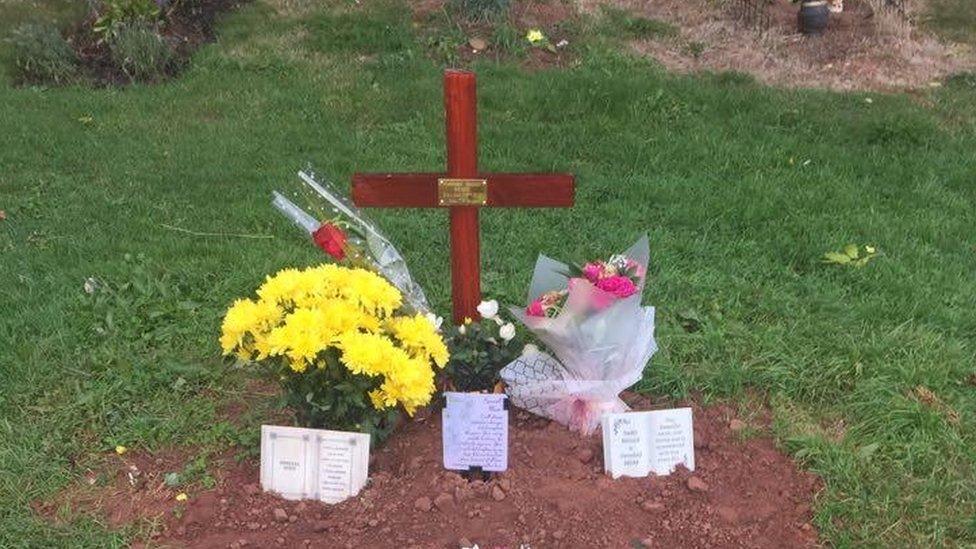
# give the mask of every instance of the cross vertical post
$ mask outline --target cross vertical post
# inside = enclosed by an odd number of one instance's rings
[[[480,173],[477,164],[477,106],[475,73],[463,70],[446,70],[444,77],[444,93],[447,164],[447,172],[391,173],[354,173],[352,179],[352,197],[355,204],[361,207],[424,208],[441,208],[449,211],[453,321],[460,325],[465,318],[478,319],[477,306],[481,301],[480,280],[480,244],[479,209],[483,207],[532,208],[573,207],[575,192],[575,177],[567,173]]]
[[[462,179],[477,177],[477,118],[476,79],[474,73],[466,71],[448,70],[444,76],[444,95],[446,118],[447,177]],[[477,306],[481,300],[480,283],[480,244],[479,211],[478,206],[452,206],[450,210],[450,244],[451,250],[453,319],[456,324],[461,324],[466,317],[477,319]]]

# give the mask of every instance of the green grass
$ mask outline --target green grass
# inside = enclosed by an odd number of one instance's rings
[[[634,39],[643,39],[669,37],[677,36],[680,31],[676,26],[666,22],[634,15],[622,9],[606,5],[601,6],[602,16],[600,21],[606,34],[619,37]]]
[[[771,90],[738,75],[674,76],[649,63],[581,42],[578,64],[570,69],[527,72],[510,63],[478,63],[482,164],[486,170],[570,170],[579,175],[578,203],[572,210],[489,210],[482,215],[484,290],[508,302],[521,302],[537,252],[577,260],[618,250],[646,231],[652,240],[651,279],[645,301],[658,305],[660,346],[640,388],[656,394],[738,399],[756,391],[769,396],[781,444],[827,483],[814,509],[824,541],[839,546],[976,545],[976,388],[972,384],[976,330],[976,156],[976,95],[971,78],[959,78],[924,97]],[[36,89],[0,88],[0,210],[0,354],[0,547],[122,546],[144,526],[113,533],[94,519],[56,526],[36,518],[28,506],[82,477],[85,467],[120,443],[136,450],[199,444],[202,454],[253,438],[264,411],[258,408],[237,427],[220,417],[220,403],[242,393],[246,376],[222,362],[215,337],[224,308],[276,269],[323,259],[269,205],[270,190],[288,185],[307,161],[342,182],[357,170],[432,170],[444,165],[440,73],[410,34],[370,41],[384,11],[357,18],[353,2],[306,10],[259,0],[225,21],[219,43],[202,49],[181,78],[155,87]],[[381,211],[375,216],[396,240],[439,310],[446,313],[449,293],[446,219],[436,211]],[[819,257],[850,242],[876,245],[883,253],[862,270],[824,265]],[[354,26],[342,44],[318,32],[337,19]],[[269,237],[195,236],[165,227]],[[935,393],[942,405],[925,404],[912,392],[921,385]],[[82,289],[90,276],[101,282],[93,295]]]
[[[924,24],[929,28],[935,31],[940,35],[954,41],[976,46],[976,3],[969,0],[929,0],[927,10],[923,17]]]

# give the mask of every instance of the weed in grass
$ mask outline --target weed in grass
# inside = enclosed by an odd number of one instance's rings
[[[163,78],[172,69],[174,61],[173,51],[154,26],[142,23],[133,23],[117,26],[109,39],[109,45],[113,60],[132,81],[154,81]]]
[[[940,35],[951,40],[976,46],[976,3],[971,0],[929,0],[925,5],[925,9],[921,16],[922,24],[926,27],[933,30]]]
[[[519,29],[509,21],[503,21],[495,26],[491,40],[492,45],[501,51],[516,57],[523,57],[528,50],[528,44],[525,38],[525,33]]]
[[[956,88],[972,90],[976,90],[976,72],[961,72],[963,73],[958,73],[951,76],[947,79],[946,84]]]
[[[12,57],[14,73],[18,79],[30,83],[45,83],[62,84],[74,80],[78,74],[78,65],[76,55],[57,28],[50,24],[27,23],[14,30],[9,40],[12,47]]]
[[[463,20],[469,22],[483,22],[496,21],[503,18],[509,11],[511,4],[511,0],[448,0],[447,9],[453,14]]]
[[[673,37],[679,35],[679,29],[675,26],[666,22],[635,15],[623,9],[607,5],[602,5],[601,10],[602,19],[599,30],[609,36],[630,39],[655,39]]]

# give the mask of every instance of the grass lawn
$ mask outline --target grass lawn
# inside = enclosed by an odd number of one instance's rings
[[[571,170],[579,176],[578,204],[571,210],[493,210],[483,214],[484,292],[508,302],[521,302],[536,254],[582,259],[621,249],[646,231],[653,242],[648,301],[659,306],[659,351],[648,369],[640,390],[675,396],[702,393],[706,399],[768,397],[782,446],[827,482],[814,510],[824,541],[839,546],[976,545],[976,155],[976,83],[970,76],[917,96],[786,91],[762,87],[739,75],[676,76],[594,41],[577,44],[579,59],[571,68],[527,72],[514,63],[479,62],[482,167],[489,170]],[[342,183],[355,171],[432,170],[444,165],[440,67],[428,59],[409,25],[338,0],[322,6],[282,0],[257,0],[222,23],[219,42],[198,52],[188,73],[162,86],[119,89],[16,89],[0,86],[0,243],[0,547],[121,546],[153,525],[137,525],[116,533],[92,518],[56,525],[37,519],[29,506],[75,481],[117,444],[152,450],[174,445],[198,445],[203,458],[230,444],[255,447],[262,409],[233,424],[219,414],[220,403],[243,392],[246,376],[221,360],[216,338],[224,308],[278,268],[323,260],[269,205],[270,190],[290,185],[307,161]],[[447,314],[449,295],[446,217],[439,211],[377,211],[436,305]],[[883,254],[861,270],[824,264],[821,255],[849,243],[875,245]],[[196,236],[168,228],[255,236]],[[87,277],[97,278],[99,289],[90,295],[83,288]]]

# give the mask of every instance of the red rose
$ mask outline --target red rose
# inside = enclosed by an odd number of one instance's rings
[[[342,229],[331,223],[326,223],[313,233],[313,238],[316,244],[326,252],[330,256],[339,261],[345,259],[345,246],[347,238]]]

